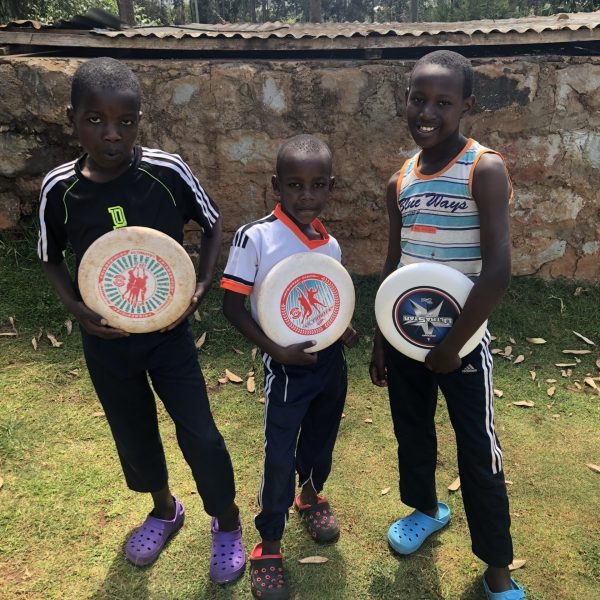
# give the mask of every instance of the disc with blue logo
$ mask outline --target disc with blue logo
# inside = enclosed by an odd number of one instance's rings
[[[473,285],[470,279],[455,269],[436,263],[415,263],[398,269],[381,284],[376,297],[375,308],[377,323],[386,340],[400,352],[416,360],[423,361],[428,352],[442,342],[460,314]],[[472,351],[480,343],[487,326],[487,320],[458,353],[462,357]]]
[[[305,252],[292,255],[276,264],[263,281],[258,292],[257,301],[258,318],[262,329],[269,338],[282,346],[313,340],[317,343],[307,351],[314,352],[325,348],[339,339],[350,323],[354,309],[355,296],[352,280],[343,266],[332,257],[316,252]]]
[[[189,256],[178,242],[162,232],[146,227],[131,226],[116,229],[98,238],[88,249],[82,258],[78,273],[78,283],[84,304],[106,319],[110,326],[132,333],[141,333],[155,331],[172,324],[183,314],[189,305],[195,290],[195,271]]]

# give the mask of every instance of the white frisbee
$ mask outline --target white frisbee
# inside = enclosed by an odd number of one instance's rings
[[[132,333],[152,332],[167,326],[177,320],[189,306],[196,285],[195,272],[191,259],[181,245],[168,235],[151,228],[132,226],[117,229],[107,233],[96,240],[86,251],[79,266],[78,281],[81,296],[86,305],[106,319],[110,326]]]
[[[257,309],[260,326],[268,337],[282,346],[313,340],[318,342],[306,352],[313,352],[324,349],[339,339],[350,323],[354,311],[355,299],[354,286],[348,273],[338,261],[326,255],[314,252],[304,252],[295,254],[277,263],[269,272],[262,283],[257,298]]]
[[[375,306],[376,319],[380,330],[388,342],[401,353],[415,360],[424,361],[428,352],[442,341],[454,323],[461,311],[473,285],[472,281],[462,273],[452,268],[436,263],[427,263],[423,262],[401,267],[383,281],[376,295]],[[482,339],[487,327],[486,320],[459,352],[459,356],[463,357],[475,349]]]

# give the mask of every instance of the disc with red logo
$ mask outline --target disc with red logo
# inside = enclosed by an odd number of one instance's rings
[[[175,322],[188,308],[196,286],[195,271],[190,257],[178,242],[162,232],[147,227],[131,226],[116,229],[100,237],[88,248],[79,265],[78,282],[82,298],[86,305],[106,319],[110,326],[132,333],[140,333],[156,331]]]
[[[349,274],[339,262],[329,256],[315,252],[304,252],[295,254],[279,262],[267,275],[261,284],[257,299],[257,308],[260,325],[267,336],[278,344],[282,346],[313,340],[318,342],[307,351],[312,352],[324,349],[339,339],[350,323],[353,314],[355,301],[354,287]]]
[[[380,330],[388,342],[401,353],[415,360],[424,361],[427,353],[443,340],[460,314],[473,285],[470,279],[455,269],[441,264],[424,262],[408,265],[400,268],[388,276],[381,285],[376,295],[375,306],[376,319]],[[458,353],[461,358],[475,349],[482,339],[487,327],[486,320]]]

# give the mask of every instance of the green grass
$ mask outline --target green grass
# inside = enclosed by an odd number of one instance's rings
[[[0,331],[10,332],[9,315],[16,319],[18,338],[0,338],[0,476],[5,481],[0,493],[0,599],[173,600],[251,598],[247,578],[221,589],[208,581],[209,517],[203,512],[192,478],[176,444],[173,427],[164,410],[159,410],[173,490],[187,506],[187,523],[154,566],[138,570],[124,561],[122,547],[127,537],[149,509],[149,500],[126,489],[106,421],[94,415],[100,408],[86,373],[77,330],[69,337],[63,324],[67,316],[45,281],[32,252],[33,239],[0,243]],[[585,463],[600,463],[600,396],[582,382],[587,373],[597,378],[598,349],[581,359],[568,378],[553,363],[573,360],[560,350],[587,347],[572,333],[573,329],[600,343],[600,287],[588,285],[575,297],[575,282],[546,283],[530,279],[516,279],[490,324],[497,348],[513,345],[513,357],[523,353],[525,360],[517,365],[497,356],[494,386],[504,392],[496,401],[497,427],[503,445],[512,513],[515,556],[528,562],[516,575],[534,600],[596,598],[600,570],[599,477]],[[342,536],[336,545],[316,548],[292,513],[283,542],[296,600],[428,599],[471,600],[483,598],[480,586],[481,563],[472,555],[460,493],[452,494],[445,488],[457,475],[453,434],[442,399],[437,416],[440,449],[438,475],[439,495],[454,510],[451,525],[426,543],[414,557],[400,558],[391,553],[384,538],[388,525],[407,510],[398,501],[396,451],[385,391],[371,386],[367,373],[373,324],[372,305],[377,286],[376,278],[356,277],[358,312],[354,321],[362,339],[348,354],[350,389],[335,454],[334,469],[326,489],[341,522]],[[250,345],[226,323],[220,312],[221,292],[215,289],[201,309],[202,321],[194,323],[195,334],[208,333],[200,358],[209,388],[213,411],[233,457],[247,550],[257,539],[253,524],[262,457],[262,422],[261,387],[254,396],[235,384],[219,385],[217,381],[226,367],[241,375],[255,367],[259,383],[263,377],[257,361],[252,361]],[[322,565],[299,565],[296,559],[313,554],[325,555],[330,561]],[[52,349],[45,336],[49,331],[65,344]],[[524,341],[529,336],[545,338],[549,343],[537,347]],[[519,408],[511,403],[526,399],[536,402],[533,408]],[[584,387],[578,394],[564,388],[576,380]],[[30,343],[43,330],[36,352]],[[551,399],[545,390],[553,384],[557,391]]]

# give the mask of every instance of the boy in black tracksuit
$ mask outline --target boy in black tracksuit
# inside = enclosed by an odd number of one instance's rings
[[[151,563],[158,557],[168,539],[183,525],[184,508],[169,489],[166,463],[159,431],[154,397],[148,377],[175,423],[178,442],[193,474],[206,511],[212,516],[213,544],[226,542],[235,546],[235,559],[223,567],[214,555],[210,563],[210,576],[220,584],[241,576],[245,560],[242,544],[232,465],[223,440],[212,418],[205,385],[187,318],[210,288],[221,241],[221,217],[216,207],[180,156],[135,145],[140,117],[141,90],[136,77],[122,62],[105,58],[85,62],[75,73],[68,116],[86,154],[49,172],[42,185],[39,210],[40,228],[38,251],[45,273],[67,309],[80,323],[86,364],[111,429],[128,486],[135,491],[150,493],[155,506],[142,526],[131,535],[126,545],[126,557],[137,566]],[[87,248],[104,233],[130,225],[149,227],[165,233],[181,244],[184,224],[191,218],[202,226],[202,249],[196,290],[185,313],[164,331],[132,335],[108,326],[105,320],[85,306],[62,258],[68,243],[72,245],[78,266]]]

